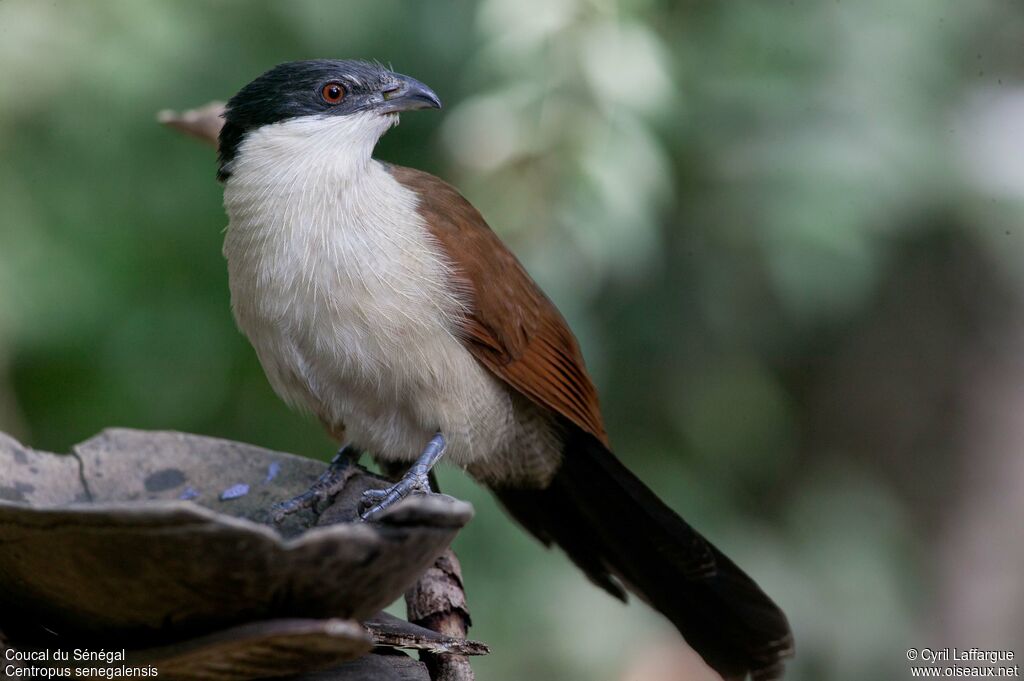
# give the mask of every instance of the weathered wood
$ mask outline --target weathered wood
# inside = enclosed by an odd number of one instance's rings
[[[250,679],[287,675],[330,668],[365,655],[372,649],[373,643],[367,631],[357,621],[336,620],[278,620],[252,623],[222,631],[212,635],[179,643],[166,647],[135,652],[128,656],[126,665],[143,667],[151,665],[157,668],[161,677],[184,681],[246,681]]]
[[[451,638],[466,639],[471,620],[464,592],[460,565],[454,553],[448,548],[405,594],[408,621]],[[475,676],[466,656],[458,651],[436,651],[421,650],[420,659],[427,665],[432,681],[474,681]],[[393,479],[398,479],[405,471],[403,465],[393,461],[377,461],[383,473]],[[436,478],[431,471],[430,478],[431,490],[440,491]]]
[[[423,650],[435,654],[482,655],[489,653],[489,648],[485,644],[460,637],[447,636],[436,631],[414,624],[384,612],[382,612],[363,622],[375,644],[402,648]]]
[[[253,624],[164,648],[130,653],[123,664],[129,668],[142,669],[152,665],[157,668],[159,677],[179,681],[246,681],[273,677],[288,681],[431,681],[426,666],[398,652],[385,649],[366,655],[371,645],[366,629],[353,622],[333,620],[320,621],[284,620]],[[27,665],[7,659],[3,652],[12,647],[0,631],[0,669],[10,667],[22,670]],[[70,667],[84,670],[88,663],[80,663]]]
[[[287,681],[432,681],[425,664],[400,653],[385,652],[381,654],[371,654],[345,664],[335,669],[292,677],[288,677]]]
[[[290,538],[265,525],[271,503],[298,494],[321,473],[322,463],[234,442],[181,434],[110,430],[75,448],[72,456],[37,452],[0,433],[0,625],[18,648],[90,646],[129,650],[130,664],[156,664],[162,676],[187,681],[234,681],[308,672],[365,654],[374,644],[486,654],[486,646],[378,617],[378,641],[361,625],[335,617],[367,618],[407,589],[473,514],[470,505],[442,495],[417,495],[387,510],[376,523],[355,522],[362,490],[386,486],[389,481],[360,470],[323,514],[308,512],[291,519]],[[315,676],[318,681],[372,678],[428,679],[425,666],[407,657],[382,656]]]
[[[461,567],[453,551],[447,549],[406,594],[409,622],[431,629],[449,637],[466,639],[471,620],[462,583]],[[423,651],[420,658],[427,666],[434,681],[473,681],[474,675],[466,655]]]
[[[40,626],[85,638],[115,638],[127,644],[149,645],[267,618],[288,617],[366,619],[393,601],[428,567],[472,514],[469,505],[448,498],[416,496],[371,523],[345,522],[311,529],[288,540],[271,528],[248,520],[263,517],[273,500],[288,498],[313,480],[322,465],[298,457],[214,439],[178,434],[115,430],[76,447],[74,458],[32,451],[6,441],[0,452],[0,488],[17,490],[22,502],[0,501],[0,582],[18,586],[0,591],[0,612],[30,612]],[[241,483],[251,490],[244,498],[224,502],[220,492]],[[386,486],[386,481],[368,476],[362,485]],[[174,500],[188,490],[195,503]],[[84,497],[93,502],[66,506]],[[273,477],[268,472],[275,464],[279,472]],[[57,471],[53,459],[65,467]]]

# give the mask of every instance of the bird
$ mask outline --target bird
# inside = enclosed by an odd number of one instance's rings
[[[318,485],[303,497],[284,502],[278,510],[287,514],[344,481],[345,472],[363,451],[386,463],[409,468],[391,488],[366,493],[363,517],[368,521],[409,494],[429,491],[432,466],[442,457],[491,490],[510,515],[545,545],[558,545],[592,582],[620,600],[630,591],[665,616],[706,663],[726,679],[779,679],[795,646],[786,616],[749,576],[670,508],[613,454],[594,385],[585,366],[580,346],[562,315],[474,207],[455,188],[432,174],[374,159],[375,145],[406,111],[442,108],[437,94],[422,82],[370,61],[321,59],[278,64],[246,85],[228,101],[219,138],[218,169],[228,221],[224,245],[233,317],[252,345],[272,388],[289,405],[312,413],[343,446]]]

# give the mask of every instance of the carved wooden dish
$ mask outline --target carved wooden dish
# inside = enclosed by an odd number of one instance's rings
[[[70,456],[31,450],[0,434],[0,630],[24,640],[55,635],[78,641],[116,642],[118,648],[157,645],[256,621],[283,618],[364,620],[400,596],[447,546],[473,513],[469,504],[438,495],[414,497],[392,508],[375,523],[346,522],[314,527],[317,517],[308,513],[280,531],[264,524],[270,504],[302,492],[324,470],[322,463],[238,443],[182,434],[110,430],[76,447]],[[362,490],[385,485],[384,480],[363,472],[352,478],[330,511],[333,520],[353,517]]]

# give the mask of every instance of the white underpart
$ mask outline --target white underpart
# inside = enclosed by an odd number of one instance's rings
[[[245,137],[231,166],[224,194],[229,223],[223,251],[228,261],[232,305],[237,322],[252,343],[275,391],[292,405],[310,410],[336,431],[344,427],[347,441],[382,458],[413,461],[438,429],[448,438],[447,459],[471,468],[484,477],[523,473],[533,476],[557,462],[557,446],[546,423],[537,423],[537,410],[520,408],[521,401],[479,364],[456,337],[457,322],[468,301],[457,299],[450,266],[416,210],[417,196],[397,182],[383,165],[371,158],[376,141],[396,120],[370,112],[345,116],[300,118],[254,130]]]

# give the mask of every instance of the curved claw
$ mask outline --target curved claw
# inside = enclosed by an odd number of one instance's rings
[[[425,475],[408,474],[392,486],[381,490],[368,490],[363,493],[363,504],[377,503],[360,515],[360,519],[364,521],[370,520],[374,516],[413,493],[430,493],[429,481]]]
[[[441,432],[437,432],[427,445],[423,452],[406,474],[394,485],[384,490],[371,490],[364,493],[362,504],[366,505],[378,502],[360,515],[360,519],[365,521],[409,495],[413,493],[430,493],[429,473],[432,467],[445,451],[446,441]]]
[[[301,494],[290,499],[273,504],[270,509],[272,523],[279,524],[288,516],[305,509],[311,509],[315,512],[319,512],[319,506],[327,502],[339,492],[353,473],[360,454],[356,448],[346,446],[339,450],[324,473],[315,481],[311,487]]]

